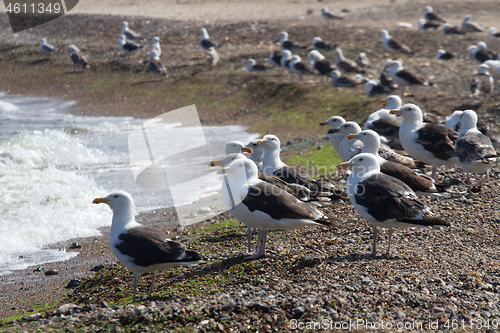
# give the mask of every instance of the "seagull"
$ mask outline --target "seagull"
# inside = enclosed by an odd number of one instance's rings
[[[281,62],[282,55],[281,51],[275,51],[271,53],[269,57],[269,62],[273,65],[277,67],[282,67]]]
[[[287,71],[293,74],[290,67],[290,62],[292,58],[292,54],[289,50],[285,50],[283,51],[282,52],[282,56],[280,62],[281,62],[281,66]]]
[[[304,226],[333,226],[332,221],[339,221],[340,219],[324,213],[306,203],[302,202],[292,195],[278,187],[261,180],[258,177],[258,172],[256,164],[251,160],[244,158],[239,158],[223,168],[221,172],[227,173],[227,178],[234,203],[233,207],[236,212],[247,221],[251,221],[261,229],[258,252],[246,259],[263,257],[261,256],[265,255],[267,235],[267,230],[279,229],[284,230],[290,230]]]
[[[472,21],[470,21],[471,17],[471,15],[466,15],[464,18],[464,19],[461,26],[461,31],[466,32],[481,32],[485,31],[485,28],[480,24],[476,22]]]
[[[368,81],[364,83],[364,85],[365,91],[368,96],[376,96],[388,94],[384,87],[379,80],[373,79],[369,79]]]
[[[500,37],[500,31],[499,33],[495,27],[490,27],[488,31],[488,35],[491,36],[496,37]]]
[[[441,25],[440,23],[433,21],[426,21],[426,19],[419,19],[418,22],[418,28],[419,30],[428,31],[433,31],[439,28]]]
[[[493,69],[486,64],[482,64],[477,67],[477,74],[474,75],[471,81],[470,87],[471,93],[469,97],[471,98],[475,97],[479,97],[483,95],[487,95],[492,93],[494,89],[494,80],[490,73]]]
[[[306,173],[299,169],[292,166],[289,166],[282,162],[280,158],[280,141],[278,137],[274,135],[267,135],[257,142],[265,147],[265,153],[263,159],[263,173],[274,175],[289,183],[293,183],[302,185],[306,187],[311,191],[315,193],[324,192],[331,192],[334,196],[336,191],[333,185],[322,180],[317,181],[313,179]]]
[[[161,56],[162,50],[161,52],[160,38],[158,37],[153,37],[152,40],[152,48],[156,50],[158,54],[158,56]]]
[[[337,68],[318,51],[316,50],[311,50],[308,55],[307,58],[310,63],[312,63],[319,75],[326,76],[330,77],[331,72]]]
[[[305,47],[294,43],[288,40],[289,36],[287,32],[285,31],[284,31],[279,34],[279,42],[282,49],[285,50],[293,51],[299,49],[304,49]]]
[[[329,21],[330,20],[341,20],[345,18],[344,15],[336,14],[332,11],[331,11],[326,8],[322,8],[321,13],[322,17]]]
[[[218,46],[216,43],[209,39],[209,36],[206,28],[201,28],[200,31],[201,37],[199,41],[199,46],[206,50],[209,50],[210,48],[211,47],[215,47],[214,48]]]
[[[404,156],[398,154],[393,151],[393,155],[399,155],[396,159],[392,161],[380,156],[379,152],[381,148],[379,135],[374,130],[365,130],[353,135],[348,135],[348,139],[353,140],[360,140],[364,144],[360,154],[367,153],[373,154],[377,159],[382,173],[391,176],[400,180],[406,184],[419,196],[431,195],[438,196],[446,196],[446,186],[435,184],[433,179],[425,175],[418,174],[402,163]]]
[[[386,255],[390,255],[391,241],[394,227],[403,228],[421,227],[426,228],[443,228],[449,226],[448,222],[435,218],[425,216],[431,214],[429,208],[422,202],[418,198],[410,187],[398,179],[381,173],[379,164],[375,156],[367,152],[356,156],[347,162],[340,163],[337,168],[344,169],[351,168],[352,172],[347,179],[346,185],[349,198],[359,214],[373,226],[373,241],[372,252],[366,255],[371,256],[376,256],[377,226],[389,228],[389,237]]]
[[[391,92],[396,89],[398,88],[398,86],[391,77],[387,71],[387,65],[392,64],[394,60],[390,59],[387,59],[384,63],[379,79],[381,86],[384,88],[386,92]]]
[[[128,28],[128,23],[127,21],[123,21],[122,24],[122,30],[121,34],[124,35],[125,35],[126,39],[131,40],[137,40],[139,41],[143,39],[140,35],[140,34],[135,32],[132,30]]]
[[[445,61],[450,60],[456,57],[456,56],[454,53],[448,52],[443,49],[439,49],[437,52],[436,57],[437,60],[440,60]]]
[[[363,84],[366,82],[363,77],[357,78],[356,77],[353,79],[343,76],[339,70],[334,70],[330,73],[331,79],[331,84],[335,87],[352,87]]]
[[[385,29],[381,29],[380,32],[382,39],[382,41],[384,48],[390,52],[399,52],[404,53],[411,54],[413,53],[410,47],[402,43],[396,39],[390,36],[388,31]]]
[[[448,23],[444,23],[442,26],[442,30],[443,34],[465,34],[465,32],[460,29],[461,28]]]
[[[267,70],[270,68],[261,63],[256,63],[256,61],[255,60],[250,58],[250,59],[247,60],[247,67],[246,67],[249,72],[262,72]]]
[[[482,179],[472,186],[478,188],[486,180],[488,179],[488,170],[491,168],[492,164],[496,162],[497,154],[490,139],[481,133],[477,128],[477,122],[478,118],[476,113],[472,110],[465,110],[461,115],[461,126],[455,148],[455,158],[462,169],[466,170],[467,176],[467,183],[470,183],[470,178],[469,173],[484,173],[485,175]]]
[[[359,52],[358,58],[355,60],[356,64],[360,67],[370,67],[370,61],[367,56],[366,53],[362,52],[360,54]]]
[[[323,51],[329,51],[335,48],[337,44],[329,44],[325,43],[321,37],[314,37],[312,42],[312,46],[314,50]]]
[[[302,61],[301,57],[297,55],[294,55],[290,61],[289,65],[291,72],[298,74],[301,80],[304,74],[315,74],[313,70],[310,68],[310,64],[306,61]]]
[[[454,148],[458,133],[447,127],[431,123],[424,123],[422,110],[417,105],[409,103],[404,105],[398,110],[391,110],[392,114],[402,115],[404,119],[400,127],[399,134],[401,143],[405,151],[413,158],[424,162],[433,166],[431,178],[435,179],[437,168],[443,165],[452,165],[456,164],[454,157]]]
[[[156,74],[162,76],[167,76],[167,74],[165,66],[161,63],[159,55],[157,50],[151,50],[150,53],[151,58],[148,63],[148,69],[151,73]]]
[[[335,52],[336,56],[335,63],[338,69],[344,72],[364,73],[365,71],[362,69],[353,61],[344,57],[343,52],[341,48],[336,48]]]
[[[332,116],[327,120],[320,123],[321,126],[329,125],[331,130],[332,130],[336,129],[343,124],[347,122],[346,121],[343,117],[339,116]],[[334,133],[329,134],[329,139],[331,144],[336,151],[339,152],[339,149],[340,143],[344,137],[343,133],[338,132],[334,132]]]
[[[472,58],[474,60],[480,64],[484,63],[485,61],[492,60],[496,60],[498,56],[499,55],[495,53],[487,50],[487,48],[488,48],[486,43],[482,41],[481,41],[477,43],[477,47],[474,52]]]
[[[144,47],[132,41],[127,40],[125,35],[121,35],[119,39],[119,41],[120,49],[126,54],[131,54],[136,52],[140,50]]]
[[[500,80],[500,59],[498,60],[491,60],[485,61],[485,63],[484,64],[489,66],[492,70],[491,74],[495,79]]]
[[[364,129],[370,129],[375,131],[381,136],[387,140],[390,140],[394,138],[398,138],[399,134],[399,128],[402,121],[402,117],[397,117],[389,112],[393,109],[399,109],[402,104],[401,98],[397,95],[390,95],[383,99],[378,100],[379,104],[384,103],[386,104],[385,107],[374,112],[369,115],[364,125]]]
[[[258,168],[258,172],[262,172],[263,164],[263,159],[265,151],[264,147],[257,142],[257,140],[254,140],[249,142],[246,146],[252,150],[250,157],[251,160],[254,161]]]
[[[427,86],[431,85],[431,84],[418,76],[414,73],[404,68],[401,61],[397,60],[387,65],[386,66],[389,74],[398,85],[405,87],[409,85],[422,85]],[[404,93],[404,88],[403,91]]]
[[[69,54],[71,59],[75,66],[80,66],[83,68],[89,68],[88,61],[79,48],[72,44],[68,46],[67,50]]]
[[[40,50],[44,53],[49,55],[49,57],[50,57],[52,53],[57,53],[58,51],[58,49],[54,47],[54,46],[46,42],[46,38],[42,38],[41,41],[40,46]]]
[[[109,239],[110,247],[112,252],[123,265],[130,269],[133,273],[133,301],[135,303],[137,282],[138,277],[141,273],[152,272],[150,292],[148,297],[150,297],[153,290],[156,271],[161,271],[181,265],[195,265],[202,262],[199,254],[193,251],[186,250],[185,245],[166,238],[164,234],[135,222],[135,210],[132,197],[126,192],[120,190],[105,197],[97,198],[93,200],[94,204],[104,203],[109,205],[113,212],[113,216]]]
[[[210,47],[206,52],[206,59],[209,64],[211,67],[215,67],[218,63],[220,59],[220,58],[217,52],[214,47]]]
[[[426,6],[424,10],[424,19],[427,21],[436,21],[444,23],[446,23],[446,21],[441,17],[435,13],[434,12],[432,7],[430,6]]]
[[[348,121],[334,129],[330,129],[327,134],[342,133],[343,137],[339,144],[338,152],[341,159],[344,162],[349,160],[353,157],[360,153],[363,146],[363,143],[360,141],[347,139],[347,136],[351,134],[357,134],[362,131],[360,127],[356,122]]]

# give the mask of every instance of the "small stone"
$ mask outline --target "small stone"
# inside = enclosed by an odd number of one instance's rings
[[[139,305],[137,306],[136,306],[134,310],[137,315],[139,315],[143,313],[146,308],[147,307],[143,305]]]
[[[216,327],[216,330],[220,332],[224,332],[224,326],[220,323],[218,323]]]
[[[65,304],[61,306],[56,310],[56,313],[60,315],[61,314],[70,314],[71,312],[76,306],[75,304]]]
[[[102,301],[100,304],[102,308],[108,308],[110,307],[108,303],[106,301]]]
[[[435,307],[431,310],[433,310],[433,312],[440,313],[445,312],[445,309],[439,307]]]
[[[68,284],[67,284],[65,288],[70,289],[75,288],[81,283],[81,279],[77,278],[72,279]]]
[[[204,320],[200,322],[199,325],[199,326],[203,326],[209,323],[209,320]]]
[[[36,313],[34,314],[33,314],[28,317],[29,321],[33,321],[38,320],[41,316],[41,314],[40,313]]]
[[[33,272],[41,272],[45,270],[45,268],[43,267],[39,267],[35,269],[34,268]]]
[[[298,319],[302,317],[305,313],[305,309],[302,307],[296,307],[293,311],[293,319]]]
[[[103,267],[104,269],[106,265],[104,264],[99,264],[95,266],[89,271],[97,272],[103,269]]]
[[[372,280],[368,279],[369,278],[365,278],[361,280],[362,284],[369,285],[371,285],[373,283]]]
[[[234,309],[235,303],[231,300],[227,302],[223,305],[222,310],[222,311],[226,311],[224,312],[230,311],[233,307]]]
[[[404,312],[400,311],[399,310],[396,314],[395,318],[398,320],[402,320],[406,318],[406,316]]]
[[[47,276],[57,275],[60,273],[56,270],[48,270],[43,273]]]
[[[83,247],[79,244],[74,242],[70,245],[69,249],[75,249]]]

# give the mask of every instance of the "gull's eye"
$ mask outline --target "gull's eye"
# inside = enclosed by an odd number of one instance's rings
[[[119,196],[118,195],[114,195],[114,198],[118,198]]]
[[[363,161],[363,158],[360,158],[359,161]]]

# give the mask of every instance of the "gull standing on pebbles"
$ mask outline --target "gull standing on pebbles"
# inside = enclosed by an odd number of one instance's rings
[[[444,23],[446,23],[446,21],[440,16],[436,14],[431,6],[426,6],[424,10],[424,17],[426,21],[436,21]]]
[[[322,8],[321,13],[322,17],[326,19],[327,21],[334,20],[341,20],[345,18],[344,15],[336,14],[332,11],[331,11],[326,8]]]
[[[472,110],[465,110],[461,115],[461,126],[455,148],[455,157],[458,163],[467,173],[467,183],[470,183],[470,178],[469,173],[483,173],[486,175],[479,181],[472,187],[479,187],[484,181],[488,179],[488,171],[496,160],[497,154],[489,138],[481,133],[477,128],[477,114]]]
[[[341,48],[337,48],[335,51],[336,56],[335,61],[335,63],[338,69],[344,72],[364,73],[365,71],[362,69],[353,61],[344,57],[343,52]]]
[[[289,36],[289,35],[286,31],[282,31],[279,35],[279,41],[280,45],[283,50],[287,50],[292,51],[300,49],[304,49],[305,47],[288,40]]]
[[[128,28],[128,23],[127,21],[123,21],[122,24],[122,30],[121,34],[124,35],[125,35],[126,39],[133,40],[137,40],[139,41],[143,39],[143,37],[138,33]]]
[[[97,198],[93,200],[93,204],[105,203],[112,209],[113,215],[109,239],[111,251],[122,264],[133,272],[133,303],[136,298],[137,281],[140,274],[148,272],[152,272],[150,291],[148,297],[150,297],[152,293],[154,285],[156,271],[161,271],[181,265],[195,265],[202,262],[199,254],[193,251],[186,250],[185,245],[166,238],[164,234],[156,230],[143,226],[135,221],[135,209],[132,197],[126,192],[120,190],[105,197]]]
[[[481,32],[485,31],[485,27],[478,23],[479,22],[470,21],[471,17],[471,15],[466,15],[464,18],[464,19],[461,26],[461,31],[466,32]]]
[[[166,69],[162,63],[161,63],[159,55],[157,50],[151,50],[150,53],[151,58],[148,63],[148,69],[151,73],[156,74],[162,76],[167,76],[167,72]]]
[[[50,57],[52,53],[57,53],[58,51],[59,50],[52,45],[46,42],[46,38],[42,38],[41,40],[40,47],[41,52],[42,52],[49,55],[49,57]]]
[[[161,52],[160,38],[158,37],[153,37],[152,40],[152,48],[156,50],[159,57],[160,55],[161,57],[162,50]]]
[[[121,35],[119,39],[119,41],[120,49],[126,54],[132,54],[140,50],[144,47],[132,41],[127,40],[125,35]]]
[[[437,52],[436,57],[437,60],[440,60],[445,61],[450,60],[456,57],[456,56],[454,53],[448,52],[443,49],[439,49]]]
[[[347,162],[340,163],[337,167],[341,169],[350,168],[352,172],[347,179],[346,185],[349,198],[354,207],[363,218],[373,225],[373,239],[372,252],[366,256],[376,256],[377,232],[377,227],[389,228],[388,235],[388,247],[386,255],[390,254],[392,236],[395,227],[404,229],[416,227],[431,228],[443,228],[449,226],[449,222],[427,216],[432,214],[427,206],[421,202],[410,187],[400,180],[380,172],[380,167],[376,157],[372,154],[364,153],[354,157]]]
[[[255,63],[257,62],[253,59],[251,58],[247,60],[247,67],[246,67],[249,72],[262,72],[267,70],[270,68],[261,63]]]
[[[72,44],[70,45],[69,45],[67,49],[71,59],[75,66],[80,66],[83,68],[89,68],[87,59],[83,54],[79,48]]]
[[[217,52],[214,47],[211,47],[207,50],[206,55],[206,59],[209,64],[211,67],[215,67],[218,63],[220,59],[220,58]]]
[[[217,43],[215,43],[212,39],[211,41],[206,28],[201,28],[200,31],[201,37],[199,42],[199,46],[206,50],[207,50],[211,47],[217,47]]]
[[[399,136],[403,149],[413,158],[433,166],[431,178],[435,179],[437,168],[444,165],[449,166],[457,164],[454,158],[455,150],[455,143],[458,136],[457,132],[445,126],[429,123],[424,123],[422,110],[416,104],[406,104],[397,110],[391,110],[391,114],[401,115],[404,119],[399,130]]]
[[[380,32],[381,38],[382,36],[382,41],[384,48],[390,52],[396,53],[397,52],[401,53],[412,54],[413,53],[410,47],[402,43],[398,40],[390,36],[389,32],[385,29],[382,29]]]
[[[471,81],[470,94],[469,98],[484,96],[482,95],[487,95],[492,93],[494,89],[494,80],[490,73],[494,69],[490,67],[486,64],[482,64],[477,67],[477,74],[474,75]]]
[[[314,37],[312,42],[312,46],[314,50],[323,51],[329,51],[335,48],[336,46],[336,44],[331,44],[325,43],[321,37]]]

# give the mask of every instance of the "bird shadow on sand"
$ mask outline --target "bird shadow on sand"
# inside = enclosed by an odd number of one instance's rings
[[[162,81],[160,80],[145,80],[147,81],[142,81],[130,84],[133,86],[138,85],[140,85],[152,83],[158,83]]]
[[[39,59],[34,61],[29,64],[31,65],[36,65],[42,63],[47,62],[51,59],[49,58],[42,58],[44,59]]]

